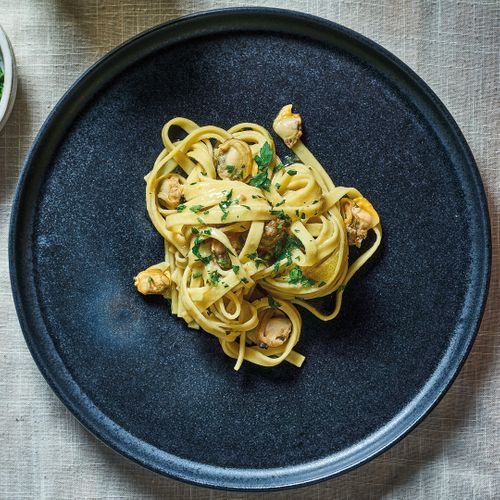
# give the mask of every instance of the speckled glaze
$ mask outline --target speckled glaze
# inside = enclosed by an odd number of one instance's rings
[[[488,284],[490,251],[489,222],[482,185],[470,151],[454,121],[428,87],[399,60],[374,43],[338,25],[298,13],[263,9],[245,9],[201,14],[160,26],[124,44],[97,63],[68,91],[47,120],[28,155],[13,208],[10,247],[12,285],[20,321],[34,359],[55,392],[84,425],[111,447],[141,464],[163,474],[201,485],[238,489],[269,489],[307,484],[342,472],[365,462],[398,440],[427,414],[452,381],[465,358],[479,324]],[[143,179],[161,148],[160,131],[164,122],[179,114],[200,123],[228,126],[246,120],[270,126],[277,110],[291,101],[306,121],[304,139],[338,185],[356,186],[375,204],[385,229],[381,249],[347,287],[342,312],[335,321],[324,323],[303,312],[303,334],[297,349],[307,357],[302,370],[285,363],[272,370],[245,364],[238,374],[211,335],[187,329],[184,323],[171,317],[165,301],[136,294],[132,278],[140,270],[162,259],[162,241],[151,225],[145,209]]]

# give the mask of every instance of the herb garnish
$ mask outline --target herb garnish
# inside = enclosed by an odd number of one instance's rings
[[[250,179],[249,184],[252,186],[261,188],[269,192],[270,180],[268,176],[268,172],[269,166],[272,160],[273,154],[272,150],[269,144],[266,141],[261,148],[259,154],[254,158],[258,166],[258,172],[255,176]]]
[[[192,211],[194,213],[199,212],[203,207],[203,205],[192,205],[194,206],[190,207],[190,211]]]
[[[219,203],[219,207],[220,207],[223,213],[222,218],[221,216],[221,221],[223,221],[227,218],[229,214],[228,209],[231,203],[231,201],[233,190],[230,190],[226,195],[226,196],[225,200],[224,200]]]
[[[201,236],[197,236],[194,241],[193,245],[192,252],[198,259],[200,261],[205,265],[206,265],[211,261],[212,257],[212,255],[210,254],[206,256],[201,255],[200,250],[200,246],[203,242],[204,240]]]
[[[176,209],[179,212],[181,212],[185,210],[186,206],[185,204],[181,204],[177,206]]]
[[[197,271],[193,273],[192,276],[193,279],[196,279],[202,276],[202,273]]]
[[[217,285],[221,276],[217,270],[213,271],[212,271],[209,276],[210,281],[213,285]]]
[[[236,274],[239,272],[240,266],[236,265],[233,265],[232,268],[233,272]]]
[[[268,302],[270,307],[273,308],[278,308],[282,305],[280,303],[275,300],[272,296],[273,295],[268,295]]]
[[[297,171],[293,169],[291,169],[287,171],[287,174],[290,176],[295,176],[297,173]]]
[[[301,284],[303,288],[308,288],[314,285],[315,281],[303,275],[301,268],[295,267],[289,272],[289,278],[288,282],[291,284]]]
[[[286,223],[290,223],[291,222],[291,218],[281,209],[279,210],[270,210],[270,213]]]
[[[275,248],[274,255],[278,263],[282,260],[286,258],[288,266],[292,264],[292,251],[296,248],[301,248],[302,244],[299,239],[294,236],[295,235],[286,234],[277,244]],[[277,273],[277,267],[275,263],[275,270]],[[279,263],[278,268],[279,270]]]

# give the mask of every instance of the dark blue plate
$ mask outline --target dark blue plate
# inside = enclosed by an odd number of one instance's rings
[[[150,30],[119,47],[87,71],[65,94],[43,126],[27,158],[13,207],[10,238],[10,264],[13,292],[22,328],[32,355],[53,390],[84,425],[113,449],[156,472],[201,485],[239,489],[265,489],[303,485],[338,474],[369,460],[399,440],[429,412],[453,381],[469,350],[480,321],[488,285],[490,254],[489,222],[483,188],[471,152],[450,114],[423,81],[399,60],[371,41],[338,25],[306,15],[279,10],[243,9],[210,12],[181,19]],[[304,312],[303,336],[297,349],[307,357],[302,370],[287,364],[269,370],[247,364],[237,373],[212,336],[187,329],[182,321],[170,317],[166,302],[137,295],[131,279],[139,270],[162,259],[162,241],[146,216],[143,179],[161,148],[160,131],[164,122],[179,114],[202,124],[229,125],[250,120],[270,127],[277,109],[290,101],[302,113],[306,126],[305,141],[338,184],[356,186],[376,205],[381,217],[385,235],[379,253],[347,287],[342,312],[335,321],[324,323]]]

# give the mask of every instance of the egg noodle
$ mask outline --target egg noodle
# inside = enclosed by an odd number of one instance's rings
[[[289,122],[275,123],[275,129],[292,149],[295,160],[283,165],[276,153],[274,140],[266,129],[256,123],[240,123],[227,130],[211,125],[201,126],[186,118],[176,117],[165,123],[161,135],[164,147],[145,179],[147,209],[152,222],[164,240],[165,260],[136,275],[136,287],[143,293],[159,293],[171,301],[171,312],[184,320],[191,329],[202,329],[216,337],[225,353],[236,360],[235,369],[239,370],[244,360],[270,368],[285,360],[300,368],[305,358],[294,349],[301,335],[301,315],[295,306],[301,306],[325,322],[336,317],[340,309],[345,285],[374,253],[381,242],[382,233],[378,215],[370,204],[355,188],[335,186],[328,174],[300,139],[301,131],[300,115],[292,114],[290,105],[280,112],[287,111]],[[349,244],[360,244],[369,229],[375,233],[374,242],[349,266]],[[332,309],[328,314],[319,309],[319,298],[334,294]],[[174,141],[171,136],[181,128],[185,138]],[[292,139],[285,137],[287,127],[296,135]],[[252,154],[245,163],[245,153]]]

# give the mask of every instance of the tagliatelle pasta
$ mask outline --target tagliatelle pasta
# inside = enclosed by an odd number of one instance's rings
[[[321,165],[301,141],[301,116],[292,113],[290,104],[281,110],[274,123],[274,129],[294,153],[296,160],[284,165],[277,156],[273,139],[266,129],[255,123],[240,123],[227,130],[214,126],[199,126],[188,118],[176,117],[166,123],[162,131],[163,149],[146,178],[146,200],[149,216],[165,243],[165,260],[142,271],[135,277],[135,286],[144,294],[161,294],[171,301],[171,312],[184,320],[190,328],[203,330],[217,337],[224,352],[236,360],[235,369],[239,369],[244,360],[263,366],[274,366],[286,360],[300,368],[305,358],[294,349],[301,335],[301,316],[296,306],[304,307],[322,320],[332,320],[339,312],[345,285],[375,251],[380,244],[382,233],[378,215],[369,202],[354,188],[336,186]],[[375,233],[374,242],[349,266],[349,244],[360,246],[370,229]],[[320,312],[314,300],[335,293],[332,313]],[[186,135],[182,140],[171,140],[173,127],[180,127]]]

